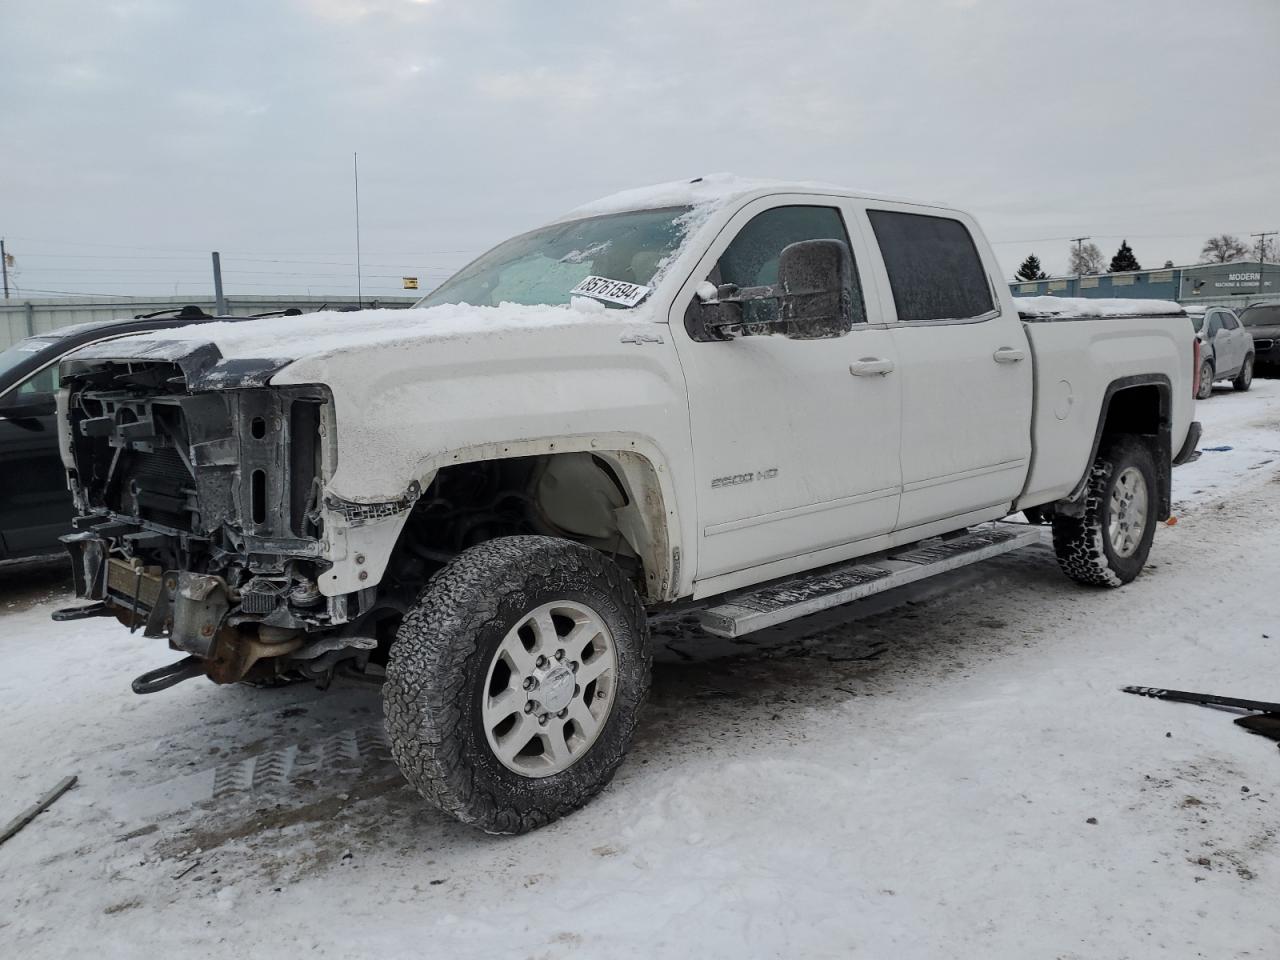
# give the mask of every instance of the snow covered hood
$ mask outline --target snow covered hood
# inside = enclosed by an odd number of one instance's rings
[[[653,320],[647,305],[624,311],[609,310],[593,300],[577,297],[567,306],[528,306],[505,303],[493,308],[450,304],[427,308],[316,312],[298,316],[197,324],[93,344],[68,355],[66,363],[100,360],[171,361],[181,364],[193,389],[211,389],[265,384],[275,372],[300,359],[319,359],[340,353],[375,348],[380,352],[408,346],[505,335],[537,328],[551,329],[581,325],[616,325]]]
[[[1173,301],[1140,299],[1038,296],[1013,298],[1016,309],[1022,317],[1031,319],[1088,318],[1183,315],[1185,311],[1181,305]]]

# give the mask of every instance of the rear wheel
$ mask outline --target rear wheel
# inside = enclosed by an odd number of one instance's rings
[[[1250,388],[1253,377],[1254,358],[1251,356],[1245,358],[1244,364],[1236,378],[1232,382],[1234,389],[1241,392],[1246,391]]]
[[[1112,443],[1095,459],[1086,492],[1084,516],[1076,518],[1057,513],[1053,520],[1054,548],[1061,568],[1071,578],[1082,584],[1113,587],[1132,581],[1144,567],[1154,535],[1158,505],[1155,467],[1149,448],[1136,439],[1125,438]]]
[[[1210,361],[1204,360],[1201,365],[1199,379],[1199,389],[1196,395],[1197,399],[1206,399],[1212,395],[1214,370]]]
[[[403,773],[426,799],[450,815],[494,833],[520,833],[547,823],[583,805],[610,781],[628,749],[648,687],[651,663],[646,616],[634,588],[619,569],[599,552],[572,542],[543,537],[509,537],[486,542],[461,553],[432,579],[404,620],[389,655],[384,696],[387,728],[393,754]]]

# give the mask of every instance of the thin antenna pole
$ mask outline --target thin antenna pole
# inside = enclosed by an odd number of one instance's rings
[[[5,241],[0,238],[0,270],[3,274],[3,299],[9,300],[9,284],[7,255],[5,249]]]
[[[358,178],[358,153],[353,153],[353,175],[355,202],[355,228],[356,250],[357,292],[358,305],[362,307],[362,280],[361,259]]]

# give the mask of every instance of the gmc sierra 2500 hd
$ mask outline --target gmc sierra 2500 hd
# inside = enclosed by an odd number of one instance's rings
[[[84,348],[62,364],[59,400],[64,461],[81,520],[67,542],[84,605],[54,617],[113,616],[187,656],[134,681],[141,694],[202,674],[220,684],[300,672],[325,683],[335,674],[382,679],[388,737],[403,774],[433,805],[491,832],[522,832],[576,809],[608,783],[629,745],[650,678],[649,612],[690,604],[711,633],[733,636],[1026,544],[1038,528],[992,522],[1021,510],[1050,525],[1062,569],[1084,585],[1119,586],[1139,574],[1170,499],[1170,464],[1194,451],[1194,331],[1177,305],[1073,313],[1065,300],[1015,306],[977,223],[960,211],[824,187],[708,178],[620,194],[496,246],[407,311],[369,311],[191,327]]]

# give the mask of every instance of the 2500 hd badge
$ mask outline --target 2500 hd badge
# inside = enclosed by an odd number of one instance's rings
[[[711,484],[712,489],[741,485],[759,480],[766,480],[775,478],[778,474],[778,468],[774,467],[753,473],[749,472],[722,477],[714,478]]]

